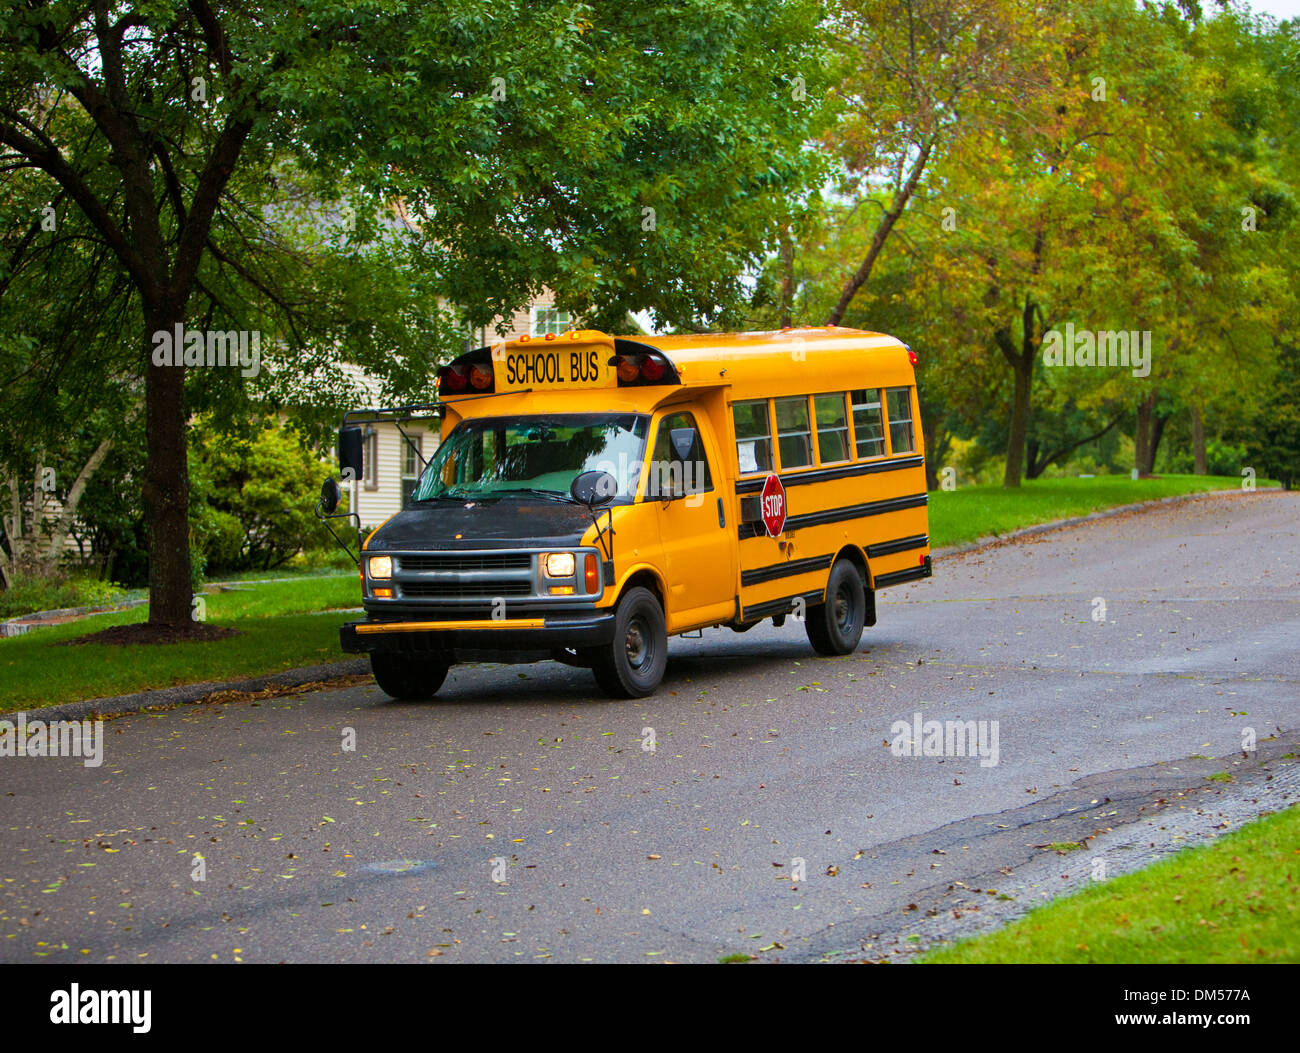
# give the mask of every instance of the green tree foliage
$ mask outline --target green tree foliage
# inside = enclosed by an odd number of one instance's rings
[[[522,306],[543,284],[555,289],[558,303],[598,323],[648,308],[672,324],[722,323],[738,315],[746,272],[774,242],[791,200],[817,181],[818,158],[802,148],[824,111],[827,65],[820,42],[818,5],[808,0],[612,3],[455,0],[422,6],[384,0],[360,6],[306,0],[286,6],[210,1],[80,5],[0,0],[0,167],[37,176],[36,193],[105,260],[93,273],[116,290],[134,336],[112,348],[146,402],[147,455],[142,488],[149,526],[151,623],[190,625],[189,490],[185,429],[192,410],[229,404],[234,417],[248,376],[157,361],[154,335],[181,326],[262,332],[281,376],[360,345],[415,379],[451,336],[433,307],[450,299],[477,325]],[[34,236],[8,264],[23,303],[36,304],[35,273],[65,273],[73,240]],[[314,252],[286,234],[279,209],[285,197],[330,204]],[[396,201],[410,220],[392,230],[384,203]],[[82,321],[102,314],[95,298]]]
[[[1296,24],[1280,26],[1227,8],[1204,18],[1198,7],[1105,0],[1037,5],[1027,20],[1014,0],[983,6],[977,24],[957,22],[954,41],[943,40],[944,20],[976,4],[896,3],[898,17],[867,35],[898,38],[884,67],[911,71],[852,109],[859,87],[880,77],[876,66],[865,62],[844,80],[853,131],[826,147],[861,172],[800,244],[793,267],[800,280],[795,302],[837,319],[859,276],[870,275],[842,315],[846,324],[895,332],[920,353],[919,381],[932,468],[955,441],[975,439],[1005,452],[1005,486],[1101,448],[1112,458],[1122,434],[1141,471],[1151,472],[1168,421],[1181,422],[1170,434],[1204,445],[1245,425],[1274,372],[1276,338],[1296,327],[1296,129],[1300,124]],[[1151,368],[1049,367],[1044,364],[1044,336],[1070,325],[1091,332],[1151,332]],[[926,98],[975,58],[987,41],[1002,41],[967,75],[985,77],[992,90],[972,93],[926,117],[925,105],[904,114],[898,100]],[[903,29],[921,11],[928,19],[916,35]]]
[[[1247,445],[1247,458],[1259,476],[1278,479],[1288,491],[1300,485],[1300,349],[1293,345],[1283,350],[1275,381],[1255,416]]]
[[[295,430],[266,420],[244,437],[200,427],[191,447],[191,475],[196,505],[192,518],[195,547],[209,573],[279,568],[301,550],[319,549],[333,543],[313,513],[313,499],[332,470]]]

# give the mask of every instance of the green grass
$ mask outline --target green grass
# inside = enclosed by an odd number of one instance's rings
[[[1025,481],[1019,489],[1008,490],[996,486],[959,488],[953,491],[939,491],[929,494],[929,524],[933,547],[970,543],[984,536],[1001,535],[1023,527],[1078,516],[1110,507],[1211,490],[1240,489],[1240,478],[1185,475],[1168,475],[1161,478],[1136,480],[1121,476],[1103,476],[1091,479],[1062,478]]]
[[[209,593],[205,597],[207,623],[239,630],[243,635],[223,640],[166,645],[117,646],[89,644],[67,647],[52,645],[112,626],[142,621],[148,616],[145,607],[34,630],[20,637],[0,640],[0,712],[202,681],[235,679],[344,659],[338,644],[337,626],[358,616],[339,613],[310,613],[360,605],[359,583],[354,575],[260,585],[247,591]]]
[[[1211,844],[1185,850],[1148,868],[1097,884],[1083,892],[1037,909],[1009,927],[929,953],[920,960],[929,963],[1233,963],[1300,962],[1300,808],[1294,807],[1251,823]]]

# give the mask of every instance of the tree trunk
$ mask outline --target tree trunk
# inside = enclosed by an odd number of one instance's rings
[[[918,185],[934,146],[934,139],[927,139],[922,143],[904,182],[895,192],[889,208],[878,223],[865,259],[843,288],[839,300],[826,321],[827,325],[838,326],[852,301],[869,276],[893,228],[905,210]]]
[[[1027,362],[1021,361],[1016,363],[1014,369],[1014,385],[1012,411],[1003,484],[1004,488],[1019,488],[1023,474],[1029,419],[1033,363],[1032,358]]]
[[[1154,416],[1149,450],[1150,470],[1153,474],[1159,447],[1168,418],[1168,414]]]
[[[89,481],[107,456],[113,445],[113,438],[103,439],[80,471],[62,504],[61,510],[52,529],[42,568],[42,574],[48,575],[52,573],[59,560],[76,515],[77,508]],[[84,554],[84,549],[78,539],[78,554]],[[127,423],[136,414],[136,408],[126,418]]]
[[[951,444],[950,440],[947,436],[940,443],[938,422],[934,422],[924,435],[924,446],[926,486],[927,491],[935,491],[939,489],[938,471],[940,458],[944,456]]]
[[[1204,430],[1203,417],[1199,406],[1192,406],[1192,413],[1194,466],[1194,475],[1203,476],[1207,474],[1206,444]]]
[[[1135,467],[1140,478],[1151,474],[1153,460],[1152,435],[1153,412],[1158,392],[1153,391],[1138,403],[1135,433]]]
[[[179,627],[191,624],[192,584],[188,514],[189,488],[187,456],[187,418],[184,393],[185,369],[183,365],[155,365],[152,360],[153,342],[150,335],[158,330],[172,331],[179,319],[172,316],[179,312],[157,311],[146,314],[146,430],[147,452],[143,497],[149,512],[149,625]]]

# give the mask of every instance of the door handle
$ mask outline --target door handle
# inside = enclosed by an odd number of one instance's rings
[[[718,497],[717,501],[718,521],[720,528],[725,528],[726,523],[724,509],[722,499]]]

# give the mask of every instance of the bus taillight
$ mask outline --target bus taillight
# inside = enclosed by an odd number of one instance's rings
[[[637,380],[640,370],[635,356],[619,356],[617,360],[617,374],[619,382],[629,384]]]
[[[665,366],[662,360],[654,356],[646,356],[641,365],[641,375],[648,382],[655,383],[662,379],[665,373]]]
[[[615,366],[619,385],[638,385],[675,384],[680,383],[680,378],[668,360],[658,353],[641,353],[639,354],[621,354],[610,360],[610,364]]]
[[[464,370],[453,366],[440,370],[440,389],[453,394],[463,392],[468,387],[468,379]]]

